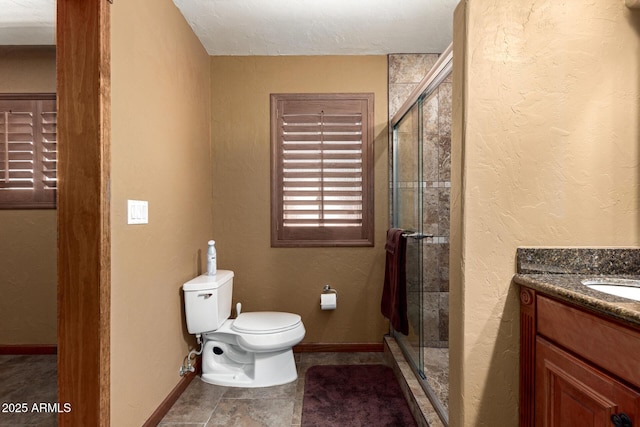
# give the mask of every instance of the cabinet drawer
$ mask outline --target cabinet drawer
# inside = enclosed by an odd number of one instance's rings
[[[636,386],[640,387],[640,363],[637,358],[640,353],[640,333],[624,326],[601,318],[540,295],[536,299],[537,307],[537,327],[538,333],[574,352],[613,374],[628,381]]]

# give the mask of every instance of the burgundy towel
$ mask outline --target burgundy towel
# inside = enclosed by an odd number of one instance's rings
[[[385,246],[386,254],[386,261],[384,285],[381,304],[381,311],[384,316],[389,319],[391,324],[395,330],[407,335],[409,331],[407,313],[406,269],[406,239],[402,237],[403,229],[392,228],[387,231],[387,242]]]

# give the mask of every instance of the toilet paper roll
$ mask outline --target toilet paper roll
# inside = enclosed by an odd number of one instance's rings
[[[335,310],[337,306],[337,295],[334,293],[328,293],[324,294],[321,294],[321,309],[324,310]]]

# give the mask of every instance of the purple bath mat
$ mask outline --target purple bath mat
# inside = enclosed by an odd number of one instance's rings
[[[302,427],[329,426],[344,427],[373,426],[377,427],[388,426],[408,427],[416,425],[392,369],[384,365],[322,365],[309,368],[305,377],[304,395],[302,413]]]

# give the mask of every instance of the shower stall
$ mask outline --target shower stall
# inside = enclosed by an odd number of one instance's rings
[[[450,159],[451,147],[451,81],[452,57],[450,48],[441,55],[428,73],[414,89],[391,119],[392,140],[391,191],[392,226],[410,231],[407,241],[406,265],[409,335],[394,331],[395,338],[413,367],[434,407],[444,422],[448,422],[448,393],[449,253]]]

